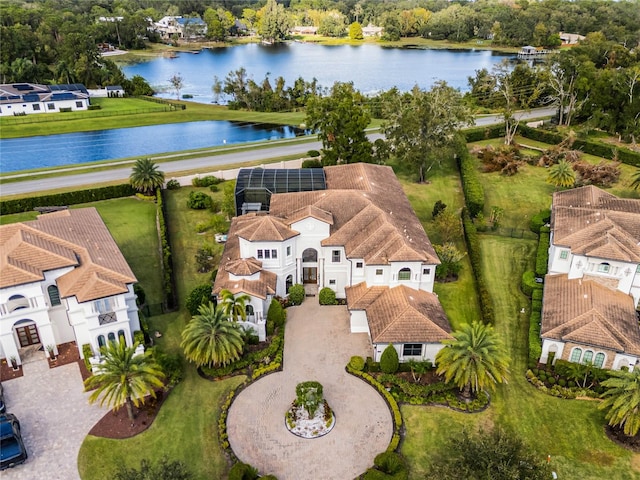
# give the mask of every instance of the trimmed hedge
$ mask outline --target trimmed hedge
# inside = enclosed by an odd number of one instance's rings
[[[550,244],[550,234],[549,227],[541,227],[540,232],[539,241],[536,259],[535,274],[541,277],[546,276],[548,269],[549,250]]]
[[[535,288],[532,293],[531,311],[529,329],[529,362],[537,364],[540,358],[542,352],[541,339],[540,335],[541,331],[542,306],[543,292],[542,288]]]
[[[551,216],[551,209],[546,209],[541,211],[535,215],[531,218],[529,226],[531,231],[539,235],[541,229],[545,224],[549,223]]]
[[[392,374],[398,371],[399,365],[399,357],[396,349],[393,344],[389,344],[382,353],[380,361],[380,367],[382,371],[387,374]]]
[[[481,260],[480,244],[476,228],[472,221],[466,208],[462,212],[463,226],[464,234],[477,290],[479,297],[483,320],[486,323],[493,323],[494,319],[494,311],[492,299],[489,293],[484,277],[482,269]]]
[[[481,127],[475,127],[463,130],[462,133],[467,143],[496,138],[503,136],[505,132],[505,128],[504,124],[500,124],[496,125]]]
[[[531,297],[535,289],[536,290],[542,290],[542,284],[536,283],[535,278],[535,272],[531,271],[527,271],[522,274],[521,289],[526,296]]]
[[[88,203],[102,200],[132,196],[136,193],[135,189],[129,184],[116,185],[62,193],[10,200],[5,200],[0,202],[0,214],[6,215],[34,210],[36,207],[74,205],[84,203]]]
[[[162,191],[159,187],[156,191],[157,203],[157,219],[161,241],[163,273],[163,290],[165,298],[165,302],[168,309],[173,309],[177,304],[177,299],[175,295],[174,280],[172,258],[172,253],[170,244],[168,231],[166,225],[166,211],[163,199]]]
[[[471,217],[474,218],[484,210],[484,189],[480,180],[475,161],[469,153],[466,151],[459,155],[458,160],[464,195],[467,208]]]
[[[616,159],[621,162],[633,166],[640,167],[640,153],[592,140],[586,140],[576,139],[573,143],[573,148],[583,151],[585,153],[609,159]],[[528,127],[522,124],[519,128],[520,135],[530,139],[554,145],[562,142],[564,138],[561,134],[547,130]]]

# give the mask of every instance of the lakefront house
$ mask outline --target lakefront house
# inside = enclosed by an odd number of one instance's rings
[[[542,345],[541,363],[547,362],[550,356],[572,362],[589,363],[597,367],[618,370],[624,368],[631,370],[640,363],[640,331],[638,311],[640,300],[640,200],[619,198],[594,186],[585,186],[553,194],[548,273],[545,278],[541,329]]]
[[[18,365],[22,363],[21,356],[31,349],[45,349],[57,355],[59,345],[74,342],[82,359],[84,355],[82,346],[88,344],[94,356],[107,342],[122,339],[130,346],[134,344],[134,332],[141,329],[133,286],[137,280],[106,226],[95,208],[81,208],[39,215],[36,220],[0,226],[0,357]]]
[[[281,170],[241,169],[236,187],[236,208],[238,215],[232,221],[213,289],[214,296],[224,289],[250,296],[247,321],[261,339],[265,337],[266,312],[273,297],[285,297],[293,284],[303,284],[308,294],[313,295],[322,288],[331,288],[339,299],[344,299],[350,312],[350,332],[368,333],[371,341],[372,356],[377,362],[387,344],[393,344],[402,360],[434,360],[443,340],[452,338],[450,325],[444,311],[433,290],[436,266],[440,263],[427,235],[390,167],[359,163],[326,167],[321,169]]]

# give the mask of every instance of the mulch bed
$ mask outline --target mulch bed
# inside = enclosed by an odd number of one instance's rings
[[[635,452],[640,452],[640,433],[634,436],[628,436],[624,433],[622,429],[618,427],[613,427],[609,425],[605,425],[605,432],[609,439],[623,447],[627,449],[631,450]]]
[[[0,381],[7,381],[16,378],[23,377],[23,371],[20,366],[15,372],[6,359],[3,359],[0,363]]]
[[[75,341],[70,342],[58,345],[58,354],[55,361],[48,359],[49,367],[53,368],[77,362],[80,358],[77,346]]]
[[[139,408],[133,406],[134,418],[133,424],[129,419],[125,405],[117,410],[112,410],[102,417],[94,426],[89,433],[94,436],[115,439],[123,439],[135,436],[149,428],[155,419],[163,403],[170,393],[160,390],[156,392],[156,398],[150,397],[145,397],[145,403],[141,404]]]

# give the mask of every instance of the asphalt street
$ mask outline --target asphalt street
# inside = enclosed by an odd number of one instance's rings
[[[200,170],[204,173],[216,171],[218,166],[236,164],[245,162],[266,161],[274,158],[290,156],[303,156],[311,149],[321,150],[321,142],[296,143],[286,144],[295,140],[280,140],[264,143],[264,148],[250,150],[238,151],[243,146],[229,146],[226,153],[182,160],[162,161],[169,158],[158,155],[151,157],[161,164],[161,169],[169,179],[174,172]],[[0,185],[0,196],[6,196],[19,194],[40,192],[67,187],[78,187],[116,181],[127,181],[131,172],[131,162],[124,167],[85,173],[73,174],[73,170],[86,167],[72,167],[66,170],[66,174],[53,177],[32,179],[31,175],[18,173],[4,178],[16,177],[21,180]],[[552,107],[532,110],[527,112],[521,112],[516,116],[520,120],[525,120],[555,115],[556,108]],[[502,119],[498,114],[489,116],[477,117],[475,121],[475,126],[484,126],[501,123]],[[383,136],[379,134],[373,134],[369,136],[372,141]]]

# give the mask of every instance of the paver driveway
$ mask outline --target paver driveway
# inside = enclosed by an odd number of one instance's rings
[[[29,457],[24,464],[1,472],[0,476],[1,480],[31,480],[35,479],[72,480],[79,479],[77,459],[81,444],[91,428],[108,410],[95,405],[89,405],[87,399],[89,394],[83,392],[82,378],[77,364],[71,364],[49,369],[47,361],[42,359],[23,365],[24,376],[3,383],[8,412],[15,414],[20,421],[23,438]]]
[[[261,379],[251,385],[239,394],[230,408],[227,422],[230,445],[241,460],[254,466],[263,474],[274,474],[281,480],[345,480],[354,478],[373,465],[374,456],[386,449],[391,439],[393,429],[391,416],[384,400],[373,388],[361,380],[346,373],[344,368],[352,355],[366,356],[370,354],[367,334],[353,334],[349,332],[349,314],[344,306],[319,306],[316,298],[307,298],[302,306],[289,308],[285,333],[284,370]],[[310,380],[319,381],[323,386],[324,395],[336,415],[336,425],[328,435],[315,439],[302,439],[290,433],[285,426],[285,414],[295,397],[295,388],[298,383]]]

